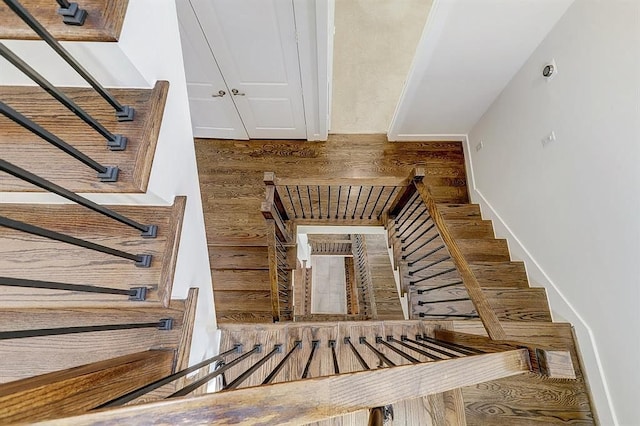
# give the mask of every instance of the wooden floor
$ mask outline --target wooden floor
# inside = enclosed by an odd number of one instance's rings
[[[205,139],[196,139],[195,144],[208,240],[209,245],[266,245],[264,220],[260,212],[260,204],[264,196],[263,172],[272,171],[281,178],[338,178],[393,177],[406,178],[413,167],[425,166],[427,175],[425,179],[432,189],[438,202],[463,203],[468,201],[462,145],[456,142],[431,142],[389,143],[384,135],[334,135],[326,142],[278,141],[236,141]]]

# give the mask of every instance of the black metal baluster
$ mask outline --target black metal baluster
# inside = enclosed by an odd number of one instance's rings
[[[339,366],[336,353],[336,341],[334,340],[328,340],[328,345],[331,349],[334,371],[335,375],[340,373]]]
[[[304,209],[302,202],[302,198],[300,192],[299,186],[297,184],[296,186],[296,190],[298,195],[298,199],[300,206],[300,207],[302,214],[302,218],[305,219],[306,217]]]
[[[24,330],[6,331],[0,332],[0,340],[17,339],[24,338],[50,336],[95,332],[132,329],[149,328],[156,328],[160,330],[171,330],[173,325],[173,318],[165,318],[156,322],[140,323],[112,324],[105,325],[83,326]]]
[[[416,226],[410,234],[405,237],[401,238],[401,243],[405,243],[406,240],[410,237],[416,232],[421,229],[422,229],[423,225],[431,219],[430,216],[427,216],[420,225]]]
[[[295,341],[293,346],[290,350],[267,377],[263,380],[262,384],[266,384],[270,383],[281,370],[289,358],[295,350],[302,347],[302,341]]]
[[[471,355],[476,354],[483,354],[487,352],[481,350],[456,343],[451,342],[447,342],[429,337],[423,334],[424,335],[417,335],[415,339],[435,343],[444,347],[448,347],[455,351],[465,354]]]
[[[422,335],[416,335],[416,342],[411,342],[419,345],[431,350],[442,354],[451,357],[460,357],[468,354],[457,350],[451,349],[444,345],[442,345],[440,341],[436,339],[430,339],[430,341],[425,340]],[[425,343],[418,343],[422,341]]]
[[[282,344],[276,344],[272,350],[262,358],[251,366],[250,368],[246,370],[224,388],[224,390],[230,390],[234,389],[240,385],[267,361],[271,358],[277,353],[282,353]]]
[[[81,26],[83,25],[88,14],[86,10],[80,8],[76,2],[70,2],[67,0],[57,0],[57,2],[60,6],[57,11],[63,18],[63,23],[68,25]]]
[[[121,289],[87,285],[59,283],[59,282],[46,281],[23,279],[7,277],[0,277],[0,286],[28,288],[34,288],[58,290],[82,292],[107,294],[124,295],[129,296],[129,301],[143,301],[146,299],[147,287],[133,287],[129,289]]]
[[[321,199],[321,196],[320,187],[321,186],[317,185],[318,199],[319,219],[320,218],[322,218]]]
[[[361,221],[363,219],[367,206],[374,188],[373,185],[370,189],[370,190],[365,202],[364,203],[362,211],[360,217]]]
[[[418,199],[420,194],[416,193],[413,197],[407,204],[397,217],[395,218],[395,222],[398,223],[402,218],[410,209],[413,205]]]
[[[388,341],[395,343],[407,348],[420,354],[432,360],[442,360],[443,358],[425,351],[424,350],[410,345],[406,343],[403,339],[406,340],[407,336],[402,334],[401,340],[394,339],[392,335],[387,337]]]
[[[330,210],[331,192],[331,187],[329,184],[328,188],[328,192],[327,207],[327,217],[325,218],[329,219],[330,217]]]
[[[286,191],[294,213],[294,217],[297,218],[298,218],[297,212],[295,208],[293,200],[289,190],[288,186],[285,186]]]
[[[310,209],[311,215],[310,217],[313,219],[314,217],[313,207],[313,203],[311,198],[311,194],[309,185],[307,185],[307,194],[308,196]]]
[[[428,227],[420,234],[416,237],[409,243],[405,245],[402,247],[402,251],[406,251],[409,247],[430,231],[435,227],[435,224],[433,224]],[[404,239],[401,239],[401,243],[405,243],[408,238],[408,237]]]
[[[384,211],[392,197],[395,194],[396,190],[400,187],[393,187],[379,213],[377,217],[378,221],[379,220],[384,212]]]
[[[177,391],[167,397],[168,398],[180,397],[187,395],[195,390],[201,386],[207,383],[216,377],[255,353],[260,353],[262,345],[255,345],[252,350],[227,363],[223,366],[211,373],[180,390]]]
[[[449,317],[454,318],[479,318],[479,316],[478,315],[458,314],[432,314],[424,313],[420,312],[421,313],[418,313],[419,317],[438,317],[438,318],[442,317],[449,318]]]
[[[370,368],[364,359],[357,350],[353,344],[350,339],[350,337],[346,336],[348,337],[344,337],[344,343],[349,345],[349,348],[350,346],[352,352],[364,370],[370,370]]]
[[[97,178],[102,182],[116,182],[118,178],[119,170],[117,166],[105,166],[99,163],[40,126],[7,105],[0,101],[0,113],[43,139],[54,146],[97,172]]]
[[[347,214],[351,190],[351,188],[353,187],[349,186],[346,203],[345,206],[344,214],[343,216],[343,220],[347,218],[346,217]]]
[[[355,219],[356,212],[358,207],[359,200],[362,192],[362,186],[359,187],[358,195],[356,201],[352,214],[352,220]]]
[[[127,142],[127,138],[122,135],[118,135],[114,134],[108,130],[100,123],[92,117],[72,100],[47,80],[40,74],[5,46],[4,44],[0,43],[0,55],[6,59],[43,89],[100,134],[107,139],[107,146],[110,150],[119,151],[125,149]],[[19,124],[23,125],[23,127],[28,127],[14,119]],[[28,120],[26,117],[22,116],[22,120]],[[38,129],[43,129],[39,125]]]
[[[376,343],[379,343],[383,345],[399,355],[412,363],[417,364],[415,363],[420,363],[420,360],[419,360],[412,356],[393,346],[384,340],[381,336],[377,336],[376,339]],[[392,336],[387,336],[387,339],[392,338]]]
[[[135,255],[115,249],[90,242],[53,231],[0,216],[0,226],[35,235],[55,240],[119,257],[134,261],[136,266],[141,267],[148,267],[151,265],[152,255],[148,254]]]
[[[461,281],[457,281],[452,283],[451,283],[434,287],[433,287],[426,289],[421,289],[417,290],[417,294],[420,295],[427,292],[450,287],[460,285],[464,283]]]
[[[408,266],[412,266],[419,262],[420,262],[432,255],[438,252],[444,248],[444,244],[443,244],[424,254],[415,260],[410,261]],[[402,256],[403,261],[404,260],[408,257],[415,253],[415,250],[405,256]],[[418,272],[426,268],[419,268],[421,269],[416,269],[413,273]]]
[[[313,340],[311,346],[311,351],[302,374],[301,379],[304,379],[308,377],[311,364],[315,354],[320,342],[317,340]]]
[[[429,269],[432,267],[437,265],[438,264],[448,260],[452,258],[449,256],[448,256],[441,259],[435,261],[425,266],[412,272],[416,273],[422,270]],[[409,275],[411,276],[414,275],[410,273]]]
[[[381,352],[379,351],[368,342],[364,336],[359,337],[359,344],[363,344],[367,347],[374,353],[381,363],[382,364],[386,364],[391,367],[397,365],[394,363]]]
[[[409,224],[401,230],[399,229],[403,227],[405,222],[410,219],[410,218],[421,205],[419,204],[403,222],[400,226],[396,228],[396,231],[399,232],[398,235],[400,238],[409,229],[414,225],[417,220],[421,218],[424,213],[428,211],[427,210],[425,206],[421,206],[425,208],[419,213],[414,218]]]
[[[419,279],[414,281],[410,281],[410,285],[414,285],[420,282],[426,281],[439,276],[456,271],[456,268],[452,268],[445,270]]]
[[[378,203],[385,188],[383,185],[376,199],[372,209],[369,214],[368,219],[371,220],[372,218],[372,216],[376,208]]]
[[[438,232],[431,237],[425,241],[416,248],[411,252],[406,255],[402,255],[402,260],[406,260],[407,258],[415,253],[421,249],[434,240],[439,237],[439,236]],[[412,265],[416,262],[409,262],[409,266],[414,266]]]
[[[157,225],[145,225],[137,222],[81,196],[21,168],[3,160],[0,160],[0,170],[25,181],[83,206],[142,232],[141,236],[144,238],[156,238],[158,229]]]
[[[336,210],[335,219],[338,219],[339,212],[339,208],[341,195],[341,191],[342,185],[338,186],[338,194]]]
[[[467,297],[465,298],[461,298],[447,299],[439,300],[419,301],[416,303],[420,306],[422,306],[431,304],[442,303],[450,303],[462,301],[466,301],[471,300]]]
[[[242,353],[242,344],[238,344],[226,351],[178,372],[172,374],[149,384],[136,389],[124,395],[109,401],[95,408],[98,409],[112,407],[122,405],[146,394],[152,391],[184,376],[216,361],[220,360],[233,353]]]
[[[421,343],[418,341],[421,339],[421,335],[416,335],[416,340],[410,339],[406,336],[401,337],[402,340],[424,348],[442,355],[446,356],[450,358],[460,357],[461,355],[457,353],[453,353],[449,350],[450,351],[444,350],[444,349],[434,345],[433,344]]]
[[[133,120],[134,114],[134,109],[129,106],[124,106],[117,101],[100,83],[83,68],[69,53],[17,0],[4,0],[5,4],[15,13],[39,36],[79,74],[100,94],[102,98],[110,104],[116,111],[116,116],[119,121],[129,121]]]

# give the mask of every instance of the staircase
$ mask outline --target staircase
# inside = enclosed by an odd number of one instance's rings
[[[170,206],[139,205],[130,201],[146,195],[169,93],[169,81],[157,81],[151,89],[129,88],[109,89],[54,86],[3,43],[0,52],[8,62],[3,62],[3,73],[13,66],[35,85],[0,85],[0,358],[0,424],[69,416],[92,409],[117,396],[188,367],[198,299],[198,288],[190,289],[186,298],[171,298],[187,201],[185,196],[176,196]],[[0,7],[0,38],[15,40],[45,40],[51,47],[60,46],[56,40],[118,42],[128,2],[102,0],[80,3],[88,13],[83,26],[64,25],[54,2],[33,0],[24,2],[6,1]],[[163,398],[193,379],[182,379],[135,400],[139,403]],[[132,117],[118,116],[108,97],[132,113]],[[61,56],[70,62],[79,62],[63,49]],[[88,80],[96,81],[85,69],[77,72]]]

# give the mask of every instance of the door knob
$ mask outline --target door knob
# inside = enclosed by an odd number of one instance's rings
[[[245,93],[239,93],[238,89],[234,89],[236,88],[232,89],[232,91],[231,91],[234,96],[245,96]]]
[[[223,90],[219,90],[217,94],[210,95],[213,97],[222,97],[226,95],[226,92]]]

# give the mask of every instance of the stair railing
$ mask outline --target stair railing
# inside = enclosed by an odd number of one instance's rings
[[[423,169],[416,168],[412,170],[408,179],[411,183],[399,193],[391,204],[387,213],[388,218],[402,225],[397,227],[395,231],[401,231],[397,238],[408,240],[412,234],[406,234],[418,220],[430,221],[433,225],[427,228],[437,230],[432,238],[440,237],[444,244],[432,250],[420,259],[428,261],[428,257],[437,252],[447,251],[448,255],[434,262],[429,262],[423,269],[427,269],[444,260],[452,260],[456,270],[451,269],[438,272],[420,279],[426,279],[452,272],[457,272],[481,321],[491,339],[498,340],[506,340],[506,334],[499,321],[497,316],[483,292],[478,281],[447,226],[431,194],[423,181],[425,174]],[[445,285],[450,286],[461,284],[459,281]],[[453,315],[463,317],[475,317],[475,315]],[[408,259],[410,254],[404,254],[403,259]],[[426,317],[430,314],[423,314],[422,317]],[[419,280],[413,280],[414,285]],[[446,315],[436,315],[441,317]]]
[[[355,283],[357,290],[357,301],[359,308],[359,314],[365,319],[373,319],[377,318],[377,312],[373,287],[373,282],[366,249],[366,244],[362,235],[358,234],[352,234],[351,239],[352,243]]]
[[[63,59],[109,104],[116,110],[116,116],[119,121],[131,121],[134,117],[134,109],[130,106],[123,105],[106,89],[67,51],[29,12],[18,0],[3,0],[8,7],[22,20],[44,41]],[[67,2],[62,2],[63,9],[69,9],[70,12],[73,7]]]
[[[289,218],[274,184],[276,176],[272,173],[265,173],[264,180],[266,187],[266,195],[261,207],[262,213],[266,221],[267,229],[267,239],[269,270],[269,275],[271,294],[272,316],[274,322],[293,320],[293,276],[292,271],[295,267],[296,259],[290,259],[290,253],[295,254],[296,241],[295,232],[290,231],[287,222]]]
[[[60,6],[57,11],[63,18],[63,22],[68,25],[80,26],[84,25],[85,20],[88,14],[86,10],[80,8],[76,2],[70,2],[67,0],[57,0],[58,5]]]
[[[175,424],[232,423],[238,420],[265,419],[274,424],[289,423],[304,424],[365,409],[384,406],[396,401],[416,398],[528,372],[556,378],[572,378],[573,369],[569,352],[547,350],[512,341],[495,341],[479,336],[437,329],[431,334],[403,335],[402,323],[394,322],[394,334],[372,338],[362,335],[347,335],[337,339],[330,333],[323,337],[303,340],[257,341],[246,353],[241,342],[228,341],[222,348],[223,352],[200,363],[118,395],[112,399],[94,407],[101,410],[63,420],[78,425],[104,423],[146,424],[158,418]],[[206,375],[166,396],[168,400],[123,407],[153,391],[201,368],[209,369]],[[15,414],[22,421],[45,418],[56,418],[50,407],[39,407],[36,411],[23,404],[22,411]],[[204,396],[183,398],[217,378],[221,379],[221,390]],[[0,400],[15,404],[22,395],[3,394],[0,385]],[[67,398],[78,398],[72,390]],[[62,406],[64,399],[55,402]],[[361,323],[364,330],[369,323]],[[285,369],[288,377],[281,375]]]

